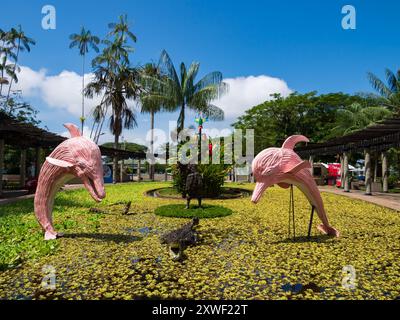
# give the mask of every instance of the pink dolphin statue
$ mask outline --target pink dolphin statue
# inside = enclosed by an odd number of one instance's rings
[[[322,233],[339,237],[339,231],[330,226],[324,207],[320,193],[310,171],[311,166],[308,161],[302,161],[300,157],[293,151],[294,146],[300,142],[309,142],[307,137],[300,135],[294,135],[287,138],[281,148],[269,148],[262,151],[257,155],[253,161],[252,166],[253,174],[257,182],[252,197],[252,202],[257,203],[266,189],[272,185],[277,184],[283,188],[289,188],[291,184],[297,186],[305,195],[312,206],[314,206],[322,223],[317,227]]]
[[[101,155],[99,147],[92,141],[82,136],[78,128],[72,124],[64,124],[71,134],[71,138],[66,140],[56,147],[44,163],[39,174],[37,190],[35,195],[34,204],[35,214],[37,219],[45,233],[44,240],[49,240],[54,239],[61,235],[54,230],[53,224],[52,212],[55,195],[62,185],[75,176],[80,178],[94,200],[99,202],[105,197],[105,193],[103,179],[103,169]]]

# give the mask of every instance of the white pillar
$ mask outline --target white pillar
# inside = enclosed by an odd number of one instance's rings
[[[383,152],[382,153],[382,186],[383,192],[387,193],[388,191],[388,176],[389,174],[388,169],[388,165],[387,152],[385,151]]]
[[[371,195],[371,182],[372,177],[371,172],[371,157],[370,152],[367,148],[365,151],[365,178],[366,192],[365,192],[367,195]]]
[[[313,155],[310,155],[309,157],[309,161],[311,168],[310,167],[310,172],[313,177],[314,174],[314,168],[313,170],[314,159]]]

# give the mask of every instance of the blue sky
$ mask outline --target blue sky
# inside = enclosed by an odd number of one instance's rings
[[[115,21],[120,14],[127,13],[132,25],[132,30],[138,38],[131,60],[134,65],[157,60],[162,49],[166,49],[177,66],[182,61],[189,64],[192,60],[201,61],[200,76],[215,70],[221,71],[225,78],[234,78],[265,75],[283,80],[291,90],[302,92],[316,90],[321,93],[342,91],[348,93],[372,90],[366,78],[366,72],[371,71],[382,77],[385,67],[398,70],[400,59],[400,47],[398,43],[398,15],[400,3],[396,1],[313,1],[232,1],[212,1],[154,0],[72,1],[26,1],[14,0],[2,4],[0,27],[4,29],[21,24],[23,29],[38,42],[30,53],[21,55],[21,64],[37,72],[44,67],[47,76],[56,76],[66,69],[81,74],[81,59],[77,51],[68,49],[70,33],[78,32],[82,25],[101,37],[107,32],[107,23]],[[27,97],[40,111],[39,117],[50,130],[61,132],[61,123],[67,121],[77,122],[76,116],[54,105],[49,106],[42,96],[33,94]],[[57,11],[57,30],[42,30],[41,25],[41,8],[47,4],[54,5]],[[357,30],[343,30],[341,26],[341,8],[347,4],[354,5],[357,13]],[[126,136],[142,136],[148,127],[147,116],[139,116],[139,127]],[[177,119],[175,114],[163,114],[156,119],[156,125],[163,127],[166,121]],[[228,126],[235,118],[229,117],[217,126]]]

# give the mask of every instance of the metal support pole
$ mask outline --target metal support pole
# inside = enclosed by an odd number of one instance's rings
[[[388,165],[387,152],[385,151],[383,152],[382,153],[382,186],[383,192],[387,193],[388,191],[388,176],[389,174],[388,169]]]
[[[294,204],[294,200],[293,185],[290,185],[290,191],[289,210],[289,224],[288,228],[289,234],[288,236],[290,237],[291,231],[291,221],[293,225],[293,240],[295,240],[295,221]]]
[[[315,209],[315,208],[313,205],[312,208],[310,218],[308,230],[308,238],[310,238],[311,234],[312,223],[313,221],[313,217]]]
[[[367,148],[365,151],[365,180],[366,190],[365,194],[368,195],[372,195],[371,190],[371,157],[370,152]]]

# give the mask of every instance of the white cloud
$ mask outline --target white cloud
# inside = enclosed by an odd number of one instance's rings
[[[13,89],[22,90],[24,97],[38,97],[44,101],[49,108],[60,109],[66,111],[71,114],[77,116],[81,116],[81,100],[82,76],[74,72],[68,71],[63,71],[56,75],[48,75],[46,70],[44,69],[37,71],[25,66],[21,66],[21,71],[18,75],[19,81]],[[100,97],[94,97],[94,99],[85,99],[85,114],[88,115],[94,106],[100,103]],[[86,85],[92,78],[94,74],[85,74],[85,81]]]
[[[280,93],[284,96],[286,96],[292,92],[284,80],[264,75],[254,76],[231,78],[224,79],[224,82],[228,83],[230,88],[228,93],[212,103],[224,110],[226,119],[233,119],[243,114],[244,111],[263,102],[271,99],[270,94],[276,93]]]

